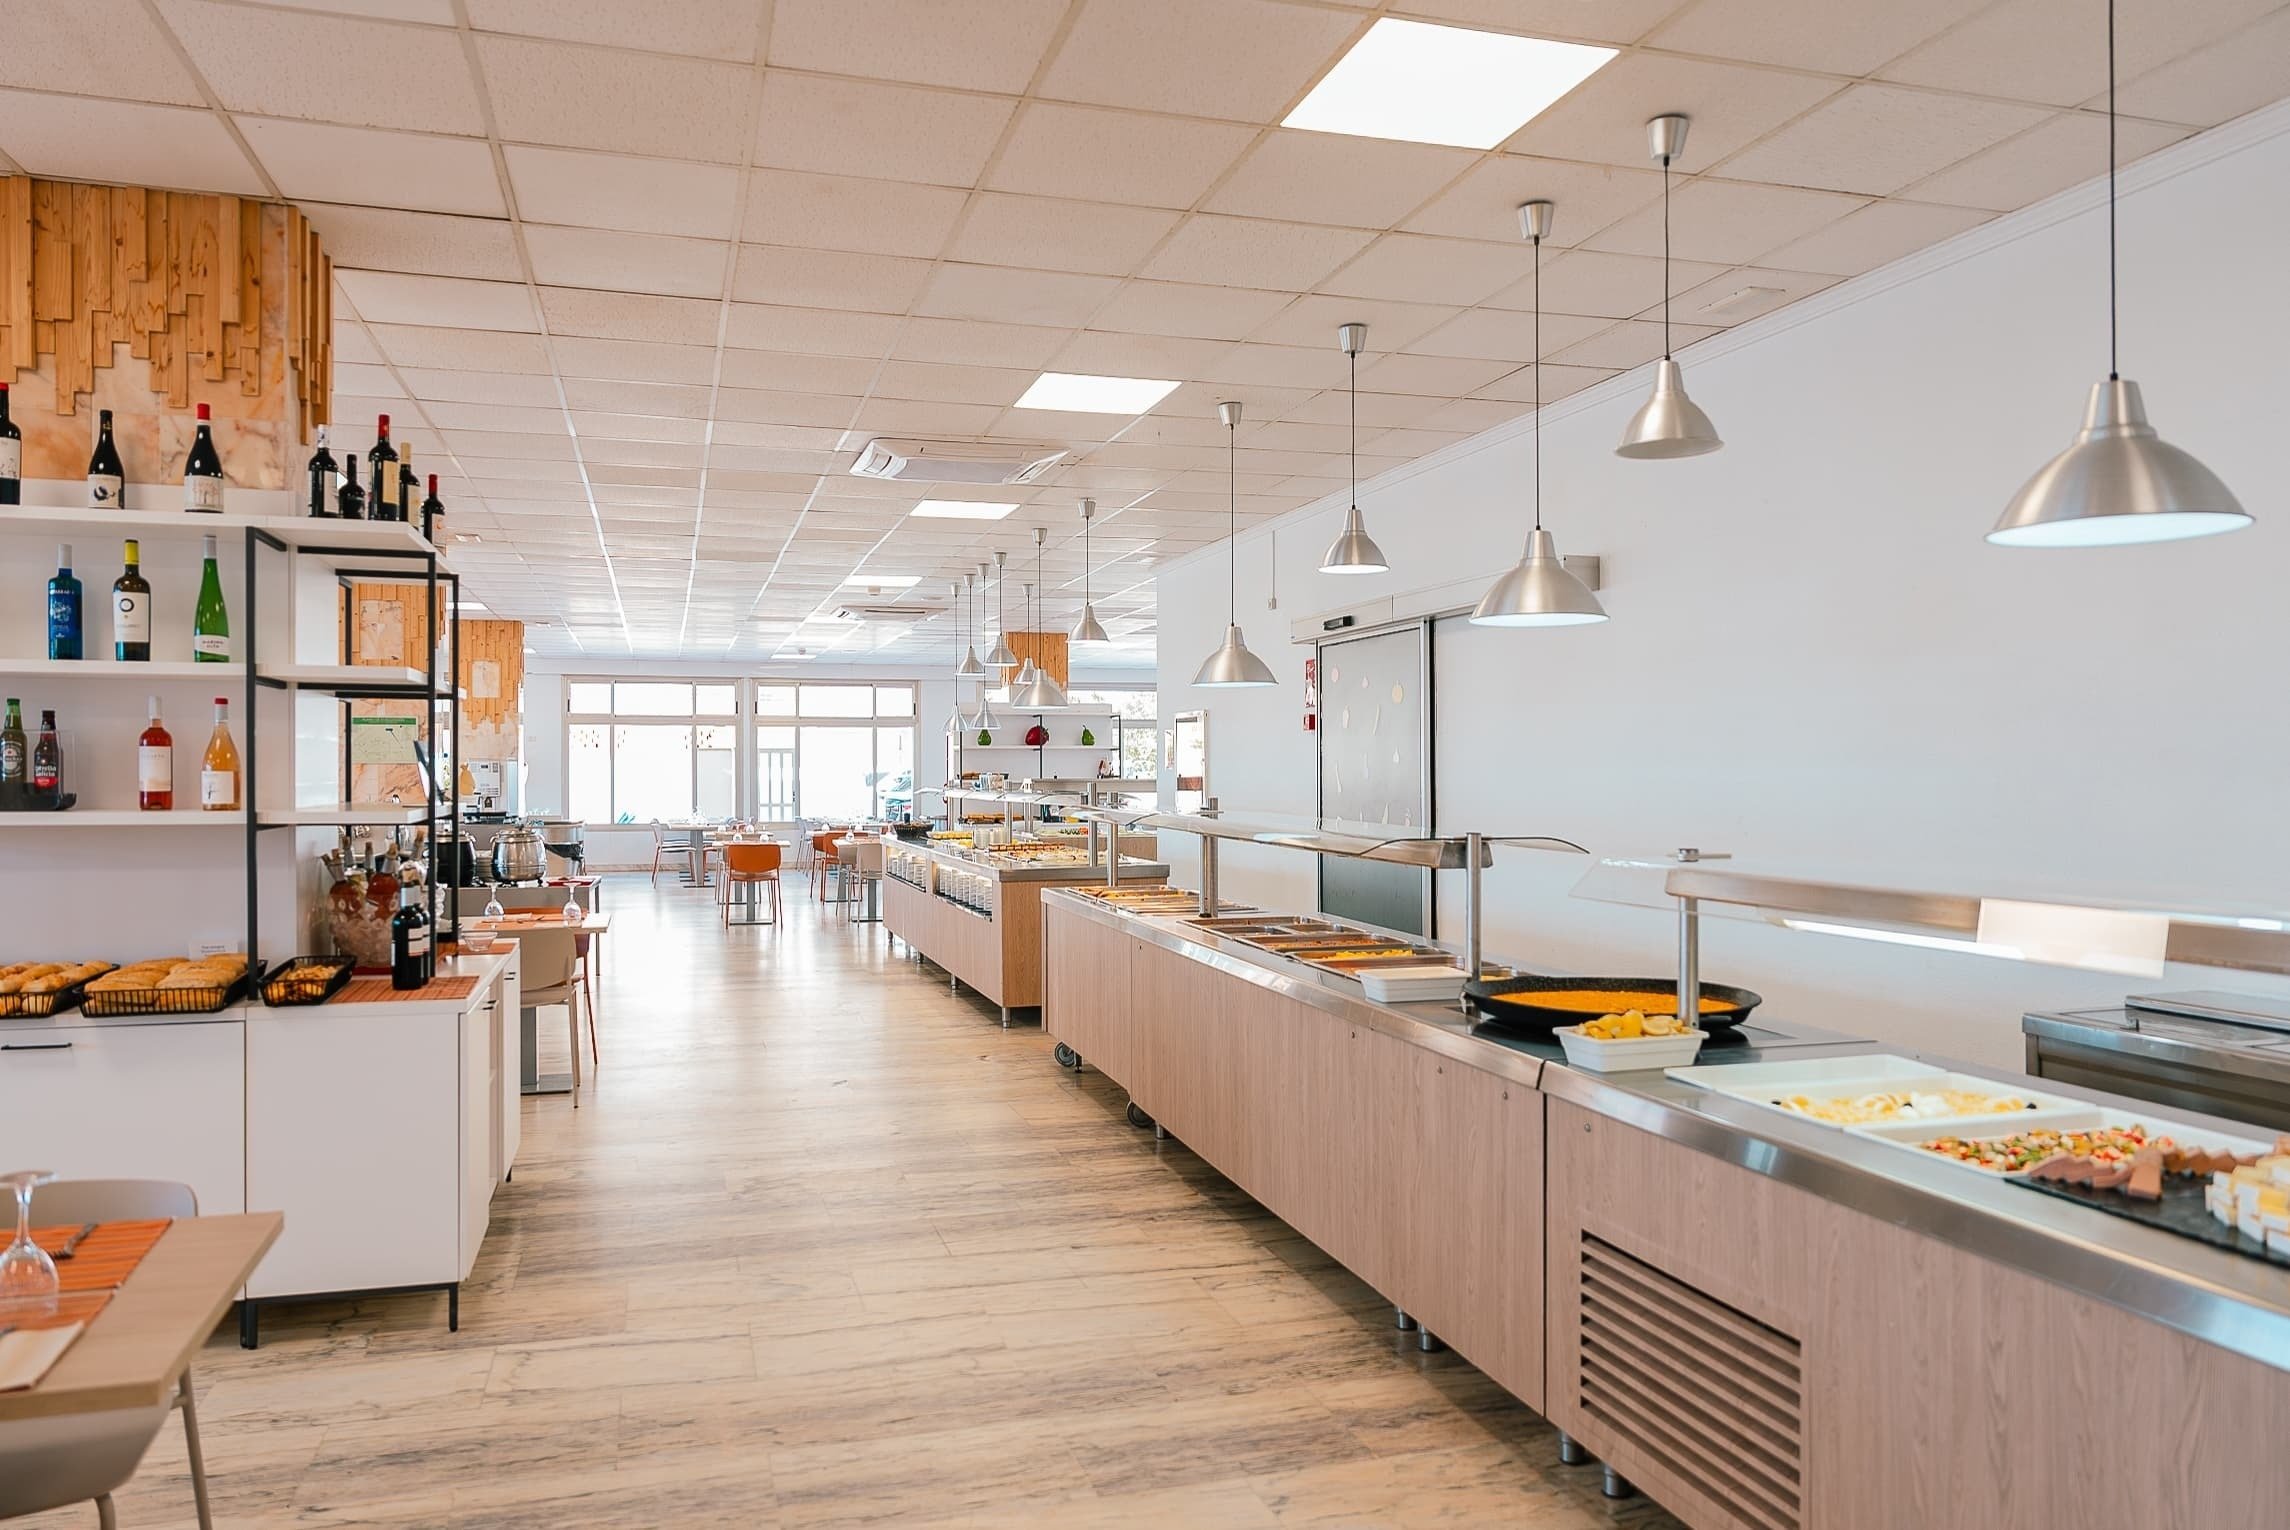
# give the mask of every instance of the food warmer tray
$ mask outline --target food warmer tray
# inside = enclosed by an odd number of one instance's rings
[[[2080,1204],[2108,1214],[2289,1268],[2290,1256],[2270,1251],[2263,1243],[2214,1218],[2203,1200],[2207,1177],[2166,1176],[2159,1201],[2139,1201],[2117,1191],[2013,1175],[2009,1182],[2031,1191]]]
[[[1481,979],[1466,983],[1464,993],[1484,1025],[1539,1035],[1598,1016],[1579,1009],[1540,1008],[1534,1001],[1534,994],[1558,992],[1659,993],[1669,998],[1672,1013],[1676,1013],[1676,978],[1573,978],[1542,975],[1525,975],[1493,980]],[[1763,999],[1755,991],[1704,981],[1700,986],[1701,997],[1725,1000],[1725,1008],[1705,1010],[1698,1018],[1703,1031],[1725,1030],[1740,1024]]]

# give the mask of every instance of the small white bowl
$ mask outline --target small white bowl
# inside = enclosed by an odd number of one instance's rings
[[[493,931],[464,931],[459,938],[459,952],[466,955],[481,955],[490,954],[500,942],[500,937]]]
[[[1708,1033],[1698,1030],[1670,1036],[1645,1036],[1634,1038],[1604,1039],[1582,1034],[1579,1026],[1569,1026],[1556,1029],[1569,1065],[1592,1071],[1605,1072],[1668,1068],[1692,1063]]]

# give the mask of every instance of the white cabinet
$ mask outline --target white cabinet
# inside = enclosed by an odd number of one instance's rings
[[[505,1180],[514,1166],[521,1142],[522,1099],[521,974],[518,949],[513,942],[497,983],[496,1012],[500,1070],[499,1083],[500,1108],[496,1123],[495,1181]]]
[[[0,1157],[8,1166],[46,1167],[67,1178],[157,1178],[189,1183],[203,1213],[232,1214],[244,1211],[244,1025],[235,1017],[227,1020],[146,1024],[25,1022],[0,1026]]]

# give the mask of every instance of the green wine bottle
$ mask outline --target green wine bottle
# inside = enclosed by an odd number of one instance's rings
[[[216,538],[209,536],[204,538],[204,565],[195,614],[194,658],[196,662],[228,663],[231,656],[228,618],[219,573]]]

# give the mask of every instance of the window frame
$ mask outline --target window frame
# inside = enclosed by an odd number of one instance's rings
[[[686,728],[690,736],[689,759],[691,812],[699,814],[701,749],[698,733],[701,728],[730,727],[733,731],[733,816],[737,816],[743,792],[741,761],[746,723],[744,682],[714,677],[567,674],[563,677],[565,702],[562,738],[562,767],[567,814],[572,810],[572,731],[583,726],[605,729],[606,803],[609,809],[617,802],[619,741],[616,729],[626,726]],[[685,716],[572,710],[573,686],[590,684],[617,685],[683,685],[692,688],[694,711]],[[732,691],[732,713],[696,711],[701,687],[728,685]],[[616,817],[601,820],[583,819],[584,826],[595,830],[646,827],[652,820],[620,820]]]
[[[758,677],[749,679],[750,697],[758,699],[747,719],[747,743],[756,762],[757,789],[760,795],[763,749],[757,734],[765,727],[783,727],[793,730],[791,775],[794,791],[793,817],[805,821],[821,815],[806,810],[802,790],[803,740],[805,729],[864,729],[870,737],[870,774],[879,778],[869,785],[872,817],[886,815],[881,734],[886,730],[902,730],[909,735],[906,766],[909,774],[908,801],[911,809],[919,747],[920,682],[871,679],[823,680]],[[861,716],[803,715],[803,693],[806,688],[870,692],[868,715]],[[760,708],[760,691],[766,687],[792,689],[794,704],[784,713],[764,713]],[[883,713],[879,693],[886,690],[905,693],[908,708],[902,713]]]

